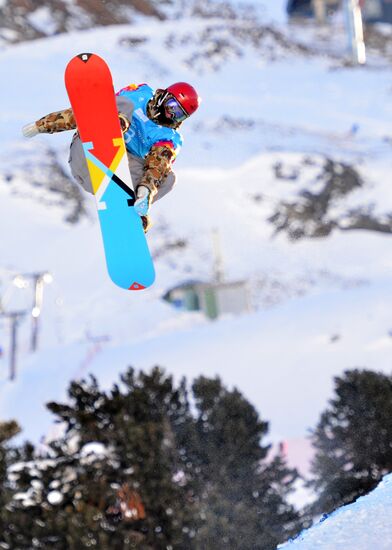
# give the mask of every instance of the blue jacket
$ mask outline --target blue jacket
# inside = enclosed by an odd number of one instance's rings
[[[161,145],[170,148],[173,152],[175,158],[180,150],[183,142],[182,135],[177,130],[162,126],[149,119],[147,115],[147,104],[154,94],[153,89],[146,84],[137,85],[133,84],[120,90],[116,95],[118,99],[117,103],[120,104],[119,100],[125,99],[131,102],[134,108],[130,122],[130,127],[124,134],[124,140],[128,151],[132,154],[141,158],[145,158],[153,145]]]

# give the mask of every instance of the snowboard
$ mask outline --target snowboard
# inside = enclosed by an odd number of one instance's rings
[[[154,281],[156,275],[144,232],[141,219],[133,207],[135,199],[125,146],[118,115],[112,78],[108,65],[102,58],[93,53],[83,53],[76,56],[68,63],[65,73],[65,84],[81,139],[96,201],[108,273],[113,282],[122,289],[137,290],[148,288]]]

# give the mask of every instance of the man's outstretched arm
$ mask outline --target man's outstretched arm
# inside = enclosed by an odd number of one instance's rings
[[[25,137],[32,137],[40,133],[48,133],[50,134],[70,130],[76,130],[76,122],[71,108],[69,108],[64,110],[48,114],[38,120],[23,127],[22,132]]]

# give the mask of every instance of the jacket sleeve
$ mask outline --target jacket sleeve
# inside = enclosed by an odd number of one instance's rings
[[[145,158],[145,162],[143,170],[143,175],[140,184],[149,188],[153,196],[156,194],[159,187],[171,171],[172,163],[175,157],[174,151],[168,146],[156,144],[152,146],[149,152]]]
[[[64,131],[68,130],[72,130],[76,129],[76,122],[71,108],[69,108],[64,110],[48,114],[35,122],[38,129],[39,133],[55,133]]]
[[[71,108],[60,111],[51,113],[36,121],[36,125],[39,133],[48,133],[50,134],[64,131],[77,129],[76,122]],[[133,103],[122,97],[117,98],[117,105],[119,112],[121,126],[123,131],[127,130],[129,126],[129,122],[132,118],[133,108]]]
[[[132,119],[134,108],[134,103],[129,99],[122,95],[116,95],[116,101],[117,107],[119,114],[123,115],[129,121],[133,120]]]

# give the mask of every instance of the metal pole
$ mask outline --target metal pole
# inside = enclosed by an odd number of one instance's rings
[[[362,17],[361,9],[358,0],[345,0],[345,11],[346,25],[348,40],[348,46],[354,62],[360,64],[366,63],[366,50],[364,41]]]
[[[363,25],[362,12],[359,0],[352,0],[353,4],[353,12],[354,26],[356,45],[356,52],[357,62],[360,64],[366,64],[366,51],[364,38]]]
[[[19,325],[19,321],[27,314],[24,312],[13,312],[9,313],[4,313],[0,314],[3,317],[9,318],[11,322],[10,347],[10,373],[9,378],[12,382],[16,377],[17,353],[18,348],[17,335],[17,330]]]
[[[224,278],[223,262],[220,243],[220,237],[218,229],[214,229],[212,235],[213,239],[214,259],[214,276],[215,282],[222,283]]]
[[[313,8],[314,13],[318,24],[324,24],[326,21],[326,14],[327,16],[326,5],[325,0],[312,0]]]
[[[10,379],[11,381],[15,380],[16,376],[16,367],[17,345],[17,339],[18,315],[11,315],[11,333],[10,356]]]
[[[31,313],[32,319],[32,323],[30,341],[30,351],[33,352],[37,350],[38,346],[39,322],[39,318],[41,314],[43,301],[44,284],[52,282],[52,275],[48,272],[38,272],[36,273],[22,274],[18,276],[18,284],[23,284],[23,281],[27,279],[32,279],[34,294]]]
[[[31,333],[30,350],[31,352],[35,352],[37,350],[38,344],[39,321],[39,317],[32,317],[32,329]]]
[[[43,296],[43,284],[42,273],[33,275],[34,287],[34,299],[32,311],[32,324],[31,341],[30,348],[32,352],[36,352],[38,345],[39,319],[41,311]]]

